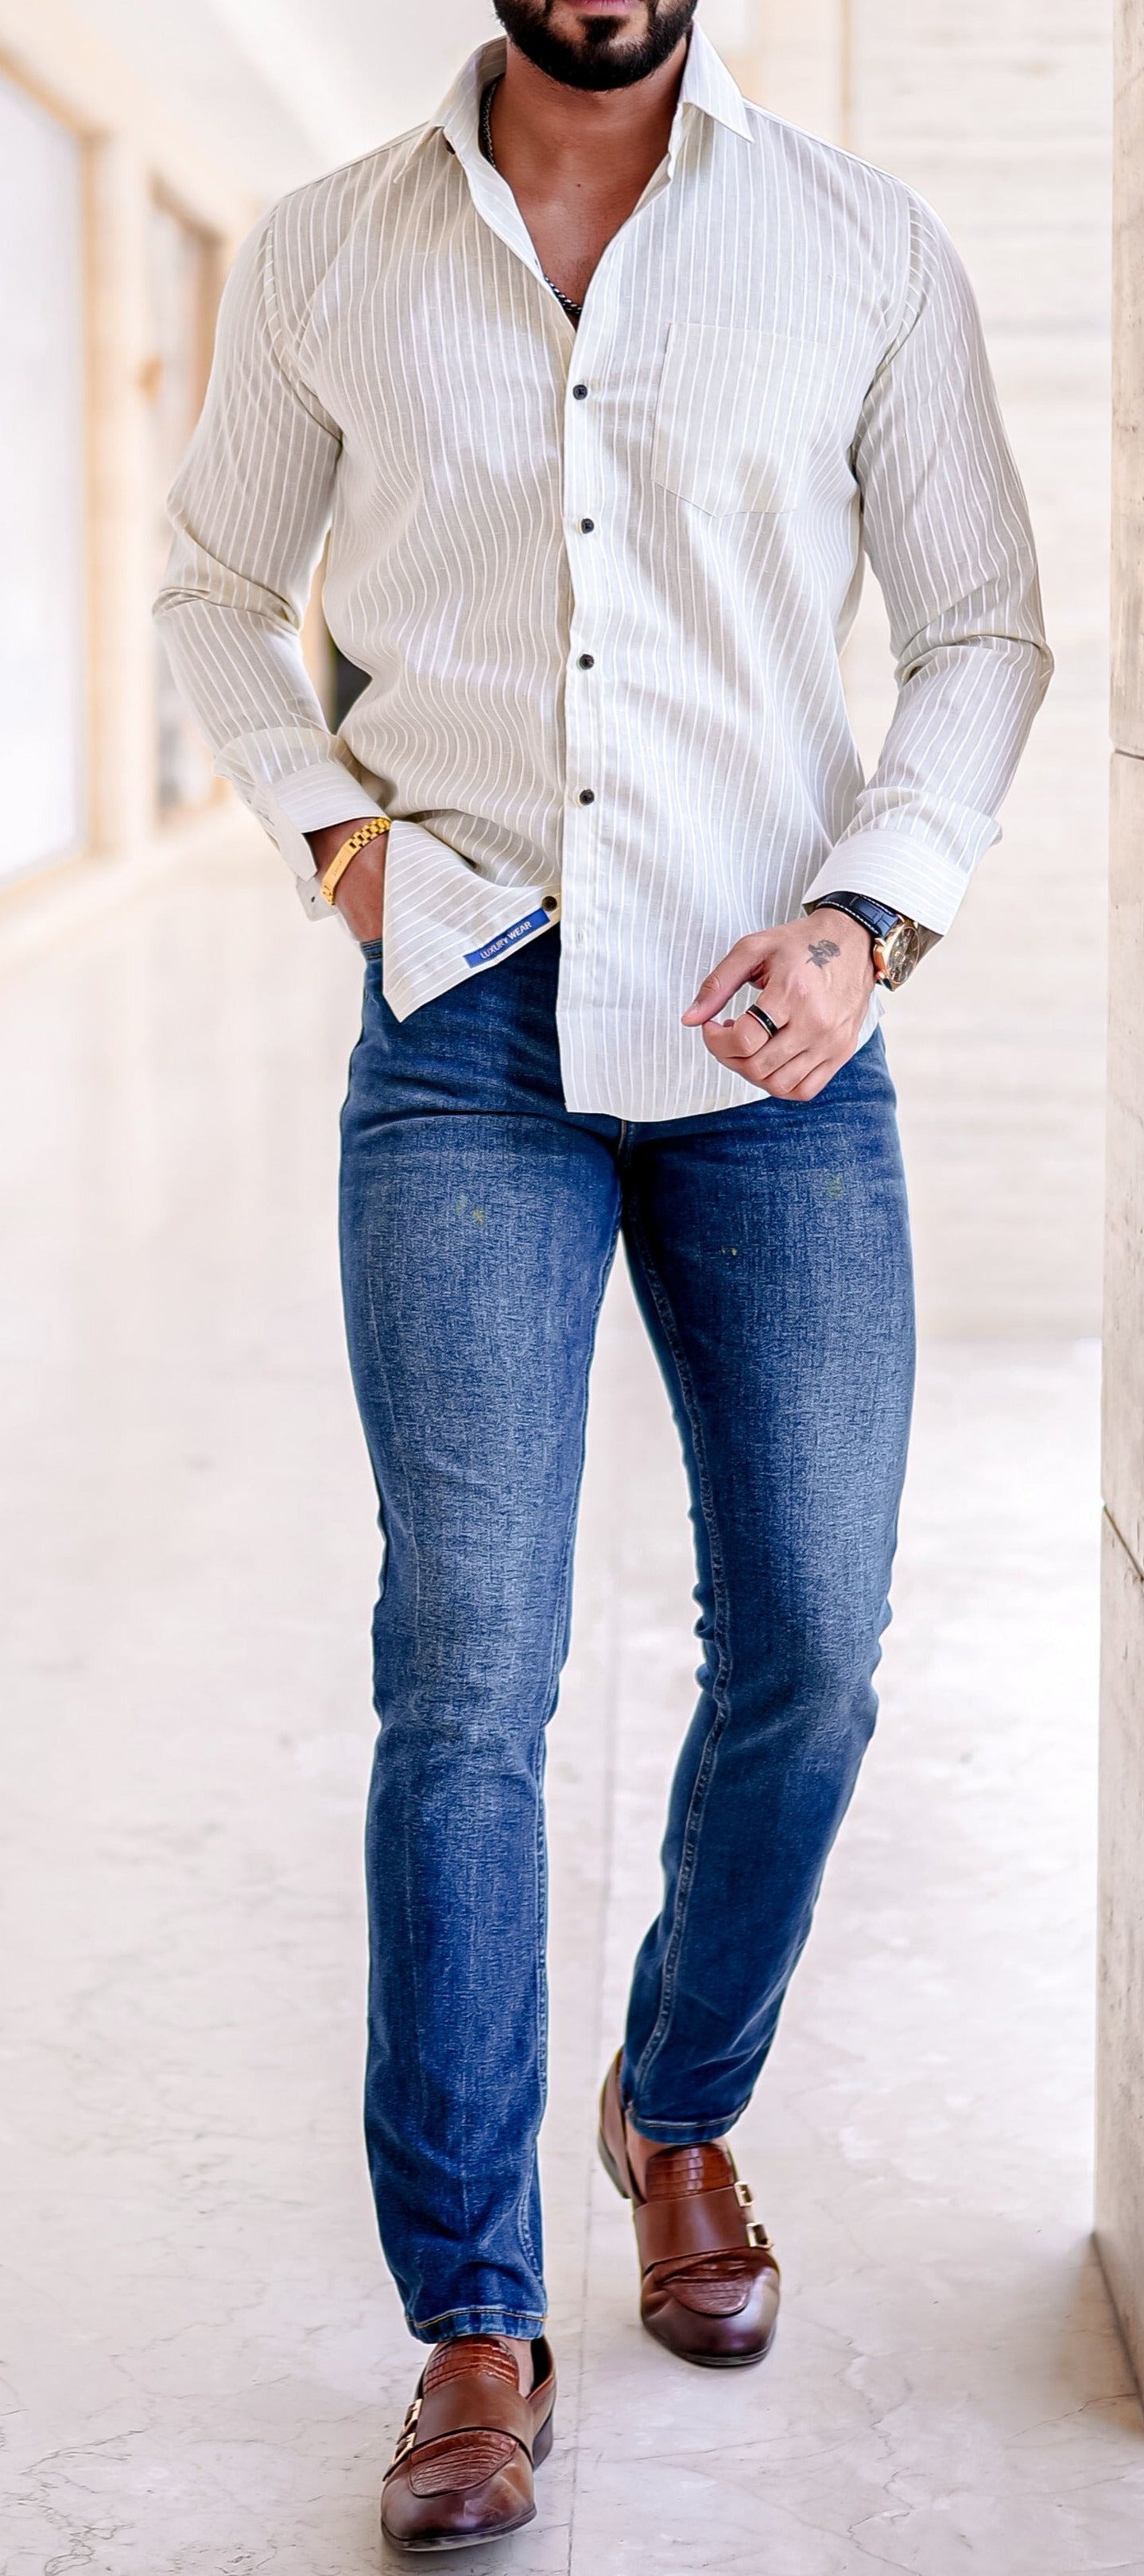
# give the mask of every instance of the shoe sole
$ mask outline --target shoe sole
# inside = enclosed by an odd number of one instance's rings
[[[759,2350],[743,2354],[712,2355],[695,2352],[683,2352],[654,2334],[653,2330],[641,2319],[645,2332],[675,2359],[681,2360],[692,2366],[713,2370],[732,2370],[758,2366],[768,2355],[773,2345],[777,2331],[777,2320],[773,2325],[765,2343]]]
[[[658,2336],[641,2316],[640,2322],[645,2332],[675,2359],[681,2360],[691,2365],[712,2370],[738,2369],[757,2366],[771,2350],[777,2330],[777,2315],[765,2343],[757,2352],[720,2355],[681,2352]],[[624,2200],[630,2200],[631,2195],[611,2154],[601,2127],[598,2131],[597,2143],[600,2160],[613,2185]]]
[[[443,2536],[406,2542],[399,2541],[383,2530],[383,2537],[388,2551],[400,2559],[421,2554],[441,2554],[475,2549],[507,2539],[528,2526],[537,2517],[534,2504],[528,2512],[510,2524],[502,2525],[487,2533]],[[533,2453],[534,2470],[545,2462],[551,2450],[554,2436],[554,2409],[538,2433]]]
[[[457,2554],[506,2540],[530,2525],[536,2517],[535,2505],[528,2514],[511,2524],[502,2526],[491,2533],[458,2537],[453,2535],[407,2543],[397,2542],[384,2534],[387,2550],[400,2560],[420,2554]]]

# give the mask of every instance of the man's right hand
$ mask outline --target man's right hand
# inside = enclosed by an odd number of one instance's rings
[[[341,912],[357,941],[364,942],[379,939],[382,934],[385,857],[388,835],[379,833],[358,852],[343,873],[334,894],[334,908]],[[370,818],[364,815],[306,834],[319,876],[323,875],[341,847]]]

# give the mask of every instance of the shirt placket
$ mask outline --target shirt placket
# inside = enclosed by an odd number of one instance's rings
[[[634,217],[671,182],[678,147],[678,116],[666,162],[651,178],[632,217],[607,246],[587,289],[565,390],[563,432],[563,475],[565,534],[572,602],[565,681],[565,762],[561,908],[562,941],[561,1016],[600,1001],[605,977],[607,926],[606,882],[600,859],[614,821],[609,802],[615,788],[614,737],[607,720],[616,703],[616,679],[609,667],[610,604],[623,577],[618,481],[608,466],[609,445],[604,436],[605,406],[625,401],[620,318]]]
[[[564,1006],[592,999],[599,967],[598,859],[607,822],[608,774],[604,711],[607,701],[608,596],[614,578],[615,498],[609,490],[603,436],[603,404],[609,399],[605,355],[610,338],[603,282],[592,280],[565,387],[563,429],[563,493],[571,604],[564,693],[565,747],[561,903]]]
[[[633,218],[672,181],[682,129],[682,113],[678,109],[665,161],[650,179],[631,218],[605,249],[588,287],[565,378],[562,439],[562,490],[571,608],[565,670],[563,812],[560,901],[562,953],[560,1011],[565,1022],[600,1000],[605,980],[606,913],[599,856],[607,841],[609,777],[606,709],[615,702],[608,675],[608,600],[622,574],[616,478],[608,473],[603,404],[622,398],[622,337],[616,318],[622,307],[627,243]],[[471,146],[465,162],[476,209],[532,272],[559,311],[511,192],[483,159],[473,159]]]

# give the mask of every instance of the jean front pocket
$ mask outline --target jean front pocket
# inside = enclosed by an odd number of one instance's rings
[[[358,943],[362,958],[367,963],[373,963],[381,960],[383,953],[383,942],[380,937],[375,939],[364,941]]]
[[[653,480],[659,485],[707,514],[786,511],[796,507],[806,475],[813,432],[818,422],[829,354],[823,343],[734,326],[674,323],[670,330],[657,404],[652,459]]]

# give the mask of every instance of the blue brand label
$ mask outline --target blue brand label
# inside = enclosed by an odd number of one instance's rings
[[[539,907],[475,951],[466,953],[465,962],[472,968],[478,967],[494,960],[505,951],[533,933],[550,926],[552,917],[545,908]]]

